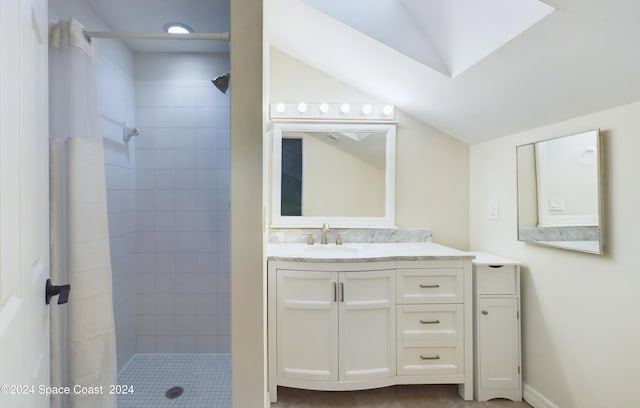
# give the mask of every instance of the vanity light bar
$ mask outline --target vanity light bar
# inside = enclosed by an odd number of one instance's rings
[[[362,120],[391,121],[395,121],[395,106],[387,104],[351,103],[329,103],[325,102],[315,103],[310,103],[302,101],[293,103],[281,102],[272,102],[270,105],[270,115],[271,119],[296,119],[319,120],[329,119],[330,120]]]

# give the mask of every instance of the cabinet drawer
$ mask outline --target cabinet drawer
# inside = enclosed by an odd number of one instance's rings
[[[459,268],[439,268],[435,269],[398,269],[397,294],[398,303],[405,304],[448,303],[462,303],[463,297],[463,269]]]
[[[397,305],[397,321],[398,343],[407,346],[411,345],[448,346],[455,346],[459,344],[462,335],[463,327],[463,305],[459,304],[444,304],[440,305]]]
[[[517,265],[497,265],[493,266],[485,265],[476,265],[476,290],[479,295],[491,294],[492,295],[499,295],[516,294],[516,287],[517,283],[516,274]]]
[[[398,348],[398,375],[447,375],[462,374],[464,365],[462,353],[458,347],[416,347],[402,346]]]

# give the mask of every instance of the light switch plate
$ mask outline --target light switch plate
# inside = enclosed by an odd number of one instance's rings
[[[550,210],[559,211],[563,211],[564,209],[564,201],[563,197],[550,197],[549,202],[549,208]]]
[[[491,220],[498,220],[499,218],[499,210],[498,201],[496,200],[490,200],[488,203],[488,219]]]

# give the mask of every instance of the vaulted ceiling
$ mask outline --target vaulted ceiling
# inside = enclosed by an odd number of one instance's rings
[[[454,77],[478,62],[553,11],[553,7],[536,0],[380,0],[376,1],[364,0],[302,0],[307,4],[349,26],[421,63],[447,76]]]
[[[632,0],[547,0],[546,5],[526,0],[510,0],[512,11],[491,7],[505,3],[498,0],[324,0],[265,0],[269,41],[272,46],[376,98],[392,104],[421,120],[459,139],[471,144],[635,101],[640,99],[640,54],[637,50],[637,42],[640,37],[640,2]],[[493,40],[490,45],[474,46],[476,40],[489,36],[483,30],[508,32],[512,40]],[[532,11],[525,16],[513,17],[513,11],[518,12],[532,6]],[[481,9],[478,4],[487,5],[484,16],[479,10],[470,14],[469,10]],[[525,26],[510,27],[514,20],[526,22]],[[468,57],[482,47],[484,56]]]

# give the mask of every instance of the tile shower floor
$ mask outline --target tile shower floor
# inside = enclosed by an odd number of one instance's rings
[[[118,383],[122,385],[133,385],[134,393],[130,395],[119,395],[117,408],[231,408],[231,377],[230,354],[222,353],[172,354],[158,353],[149,354],[135,354],[122,369],[118,376]],[[177,386],[182,387],[183,391],[181,396],[171,399],[164,395],[169,389]]]

